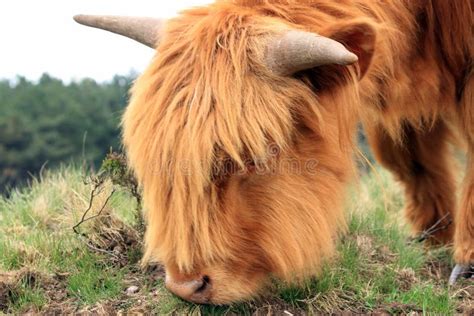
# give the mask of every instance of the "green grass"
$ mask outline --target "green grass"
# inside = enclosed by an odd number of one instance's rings
[[[46,295],[44,292],[44,290],[38,287],[32,287],[24,282],[21,282],[14,292],[11,293],[10,298],[12,302],[11,311],[16,312],[21,312],[27,309],[31,306],[35,307],[39,310],[46,305],[47,301]]]
[[[382,311],[393,313],[407,313],[413,311],[421,313],[450,314],[472,308],[472,297],[456,295],[461,288],[447,289],[446,280],[451,262],[449,248],[427,250],[422,244],[410,242],[407,226],[403,221],[400,210],[403,206],[401,191],[386,172],[379,171],[371,176],[364,177],[355,185],[348,203],[348,230],[339,243],[337,257],[326,266],[319,277],[297,285],[282,284],[276,280],[267,294],[254,301],[227,306],[198,306],[182,301],[166,291],[162,280],[139,270],[140,247],[136,246],[125,249],[120,260],[110,259],[116,248],[108,248],[111,236],[131,230],[135,220],[133,198],[122,190],[113,196],[104,211],[112,217],[108,222],[87,222],[80,231],[96,235],[95,240],[107,253],[92,251],[71,229],[87,207],[91,186],[84,183],[80,172],[73,168],[64,168],[58,171],[46,173],[41,179],[33,180],[28,188],[12,193],[10,198],[0,198],[0,287],[8,282],[11,289],[3,299],[7,301],[2,311],[2,292],[0,288],[0,312],[14,313],[59,310],[66,312],[103,308],[112,306],[115,311],[141,311],[161,314],[182,313],[216,315],[225,314],[281,313],[286,310],[292,313],[336,313],[344,311],[363,313]],[[91,214],[98,211],[108,196],[112,185],[108,184],[95,201]],[[140,292],[129,296],[124,292],[130,284],[139,285]],[[32,284],[21,277],[27,271],[35,274],[37,281]]]
[[[101,301],[113,299],[119,296],[123,290],[122,279],[128,269],[108,264],[104,256],[90,251],[72,231],[72,226],[78,221],[81,214],[87,207],[90,186],[84,185],[80,172],[71,168],[66,168],[58,172],[49,174],[42,179],[34,180],[30,188],[20,191],[13,192],[9,199],[0,198],[0,271],[14,271],[27,268],[44,275],[59,273],[66,275],[63,288],[67,298],[71,298],[79,305],[91,305]],[[33,289],[23,285],[15,288],[19,289],[11,300],[9,311],[40,310],[51,301],[44,289],[38,287]],[[133,217],[133,202],[125,193],[121,193],[114,196],[110,204],[110,210],[122,217],[124,223],[129,223]],[[105,199],[106,191],[96,201],[98,205]]]
[[[67,292],[72,296],[76,298],[81,302],[87,304],[93,304],[101,300],[118,298],[122,290],[122,286],[121,281],[124,275],[124,271],[116,271],[106,266],[97,263],[96,258],[92,256],[83,255],[75,267],[76,271],[67,279]]]

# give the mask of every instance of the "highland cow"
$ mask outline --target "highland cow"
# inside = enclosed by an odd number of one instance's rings
[[[362,122],[377,160],[403,183],[405,190],[405,213],[416,234],[436,226],[428,240],[433,244],[446,244],[454,240],[454,258],[458,264],[453,272],[452,281],[474,262],[474,137],[473,18],[474,0],[404,0],[382,1],[353,0],[271,1],[222,0],[208,6],[191,9],[166,22],[150,18],[76,16],[78,22],[125,35],[157,49],[157,53],[147,70],[137,80],[132,90],[131,100],[123,119],[123,140],[130,164],[143,188],[147,220],[144,261],[158,261],[166,267],[166,286],[181,298],[198,303],[223,304],[247,299],[258,294],[272,277],[293,281],[317,274],[325,260],[333,254],[338,234],[344,230],[343,200],[349,184],[355,177],[354,148],[357,123]],[[461,199],[456,203],[455,180],[449,154],[449,142],[454,139],[461,140],[469,155]]]

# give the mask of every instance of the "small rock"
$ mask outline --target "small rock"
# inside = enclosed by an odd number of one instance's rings
[[[130,286],[126,291],[127,295],[131,295],[137,293],[139,291],[139,287],[137,286]]]
[[[113,252],[118,255],[124,252],[123,248],[120,246],[116,246],[113,248]]]

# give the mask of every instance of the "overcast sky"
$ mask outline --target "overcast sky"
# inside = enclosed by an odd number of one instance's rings
[[[0,0],[0,78],[13,78],[18,74],[34,80],[38,79],[41,74],[45,72],[65,80],[78,79],[86,77],[91,77],[100,81],[111,79],[114,74],[127,74],[132,69],[141,73],[153,55],[153,50],[131,40],[102,31],[82,26],[73,21],[72,16],[80,13],[95,14],[138,15],[162,17],[171,17],[183,9],[212,2],[212,0],[56,0]]]

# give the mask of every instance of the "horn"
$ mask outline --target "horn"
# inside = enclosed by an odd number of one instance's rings
[[[346,65],[352,64],[358,61],[358,57],[353,53],[346,49],[341,43],[326,37],[313,33],[301,31],[295,31],[291,30],[276,38],[273,38],[267,43],[265,61],[267,66],[274,72],[281,75],[290,75],[302,70],[313,68],[319,66],[331,64]]]
[[[115,16],[91,15],[74,15],[74,20],[80,24],[109,31],[135,40],[149,47],[154,48],[157,46],[159,38],[160,29],[163,27],[164,21],[160,19],[148,17],[137,17]]]

